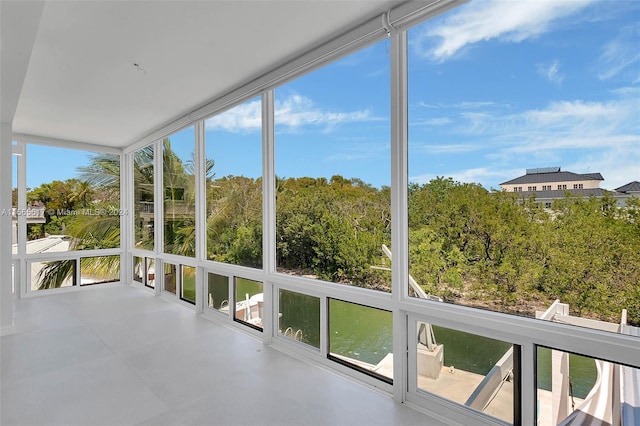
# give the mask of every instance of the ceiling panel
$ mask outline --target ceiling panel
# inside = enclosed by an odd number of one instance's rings
[[[52,1],[45,4],[13,124],[13,132],[114,146],[125,146],[178,117],[242,84],[306,50],[390,9],[399,1],[337,1],[299,0],[290,1]]]

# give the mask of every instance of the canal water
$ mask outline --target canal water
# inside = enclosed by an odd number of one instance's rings
[[[329,299],[329,352],[375,365],[392,351],[392,316],[391,312],[333,299]],[[505,342],[442,327],[432,326],[437,343],[444,345],[444,366],[453,366],[457,369],[485,375],[511,346],[510,342]],[[320,344],[320,298],[281,289],[279,296],[280,314],[279,328],[283,334],[290,326],[293,333],[301,329],[302,341],[319,349]],[[573,394],[576,398],[585,398],[595,382],[596,368],[593,359],[571,354],[570,359],[570,372]],[[539,347],[537,378],[539,389],[551,390],[551,350]],[[239,280],[238,293],[252,295],[262,291],[262,284],[254,281]]]

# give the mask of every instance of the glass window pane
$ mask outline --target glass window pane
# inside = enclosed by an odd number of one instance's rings
[[[208,273],[208,288],[207,307],[229,314],[229,277],[212,273]]]
[[[120,280],[120,256],[98,256],[81,258],[80,265],[81,280],[80,283],[81,286],[111,282]]]
[[[154,146],[151,145],[135,151],[133,155],[134,197],[134,214],[135,238],[134,245],[137,247],[152,250],[154,249],[154,227],[155,223],[154,216]]]
[[[593,358],[542,347],[537,347],[537,423],[543,425],[574,424],[607,424],[636,425],[640,413],[638,387],[640,380],[640,369],[621,365]]]
[[[319,349],[320,347],[320,298],[282,289],[279,290],[279,334],[284,336],[307,344]]]
[[[56,261],[30,262],[30,276],[31,290],[41,290],[57,288],[68,287],[75,285],[76,277],[76,260],[60,260]]]
[[[195,305],[196,291],[196,268],[194,267],[182,265],[181,270],[182,270],[181,287],[181,299],[191,303]]]
[[[16,294],[16,284],[20,285],[19,284],[19,282],[17,278],[17,272],[16,263],[14,262],[12,262],[12,294]]]
[[[392,327],[392,313],[387,311],[334,299],[329,299],[329,358],[391,383],[393,378],[393,350]]]
[[[191,257],[195,257],[195,166],[194,162],[195,142],[195,127],[189,127],[163,140],[163,176],[164,198],[164,252]]]
[[[145,269],[144,258],[137,256],[133,256],[133,280],[140,283],[144,282]]]
[[[109,248],[116,248],[120,246],[120,198],[120,156],[115,154],[94,153],[71,149],[40,145],[27,145],[26,169],[27,173],[27,207],[33,212],[38,212],[27,219],[27,253]],[[65,167],[49,167],[53,164],[64,164]],[[66,278],[58,275],[59,280]]]
[[[409,272],[417,284],[410,294],[422,297],[436,296],[447,302],[533,317],[537,311],[546,311],[556,298],[570,306],[572,316],[615,324],[621,321],[623,307],[628,310],[628,323],[640,325],[640,255],[640,239],[637,232],[638,199],[631,196],[638,177],[640,120],[639,91],[637,48],[640,43],[637,2],[620,1],[612,11],[608,2],[571,3],[563,2],[487,2],[468,2],[409,30],[408,83]],[[601,327],[596,323],[572,321],[576,325]],[[507,26],[498,25],[508,17],[516,17]]]
[[[165,262],[164,265],[164,284],[163,289],[176,295],[177,277],[177,265]]]
[[[12,232],[11,230],[12,238],[12,253],[17,255],[18,229],[18,217],[17,213],[18,203],[18,155],[12,155],[12,205],[11,203],[12,211]],[[15,147],[15,142],[11,145]]]
[[[146,257],[145,260],[146,279],[145,284],[148,287],[155,288],[155,259],[153,258]]]
[[[235,295],[236,299],[235,314],[235,320],[246,324],[258,330],[262,331],[262,325],[264,298],[263,287],[263,283],[258,281],[251,280],[237,277],[235,280]]]
[[[390,264],[382,249],[383,245],[390,246],[390,182],[389,67],[388,40],[368,47],[277,88],[275,94],[276,238],[276,257],[278,272],[385,291],[391,291],[390,273],[383,270]]]
[[[425,391],[447,399],[508,422],[513,422],[514,404],[514,344],[447,328],[435,326],[427,323],[416,322],[418,333],[414,342],[417,356],[417,386],[419,390]]]
[[[255,98],[205,121],[206,159],[207,253],[207,259],[228,263],[258,268],[262,267],[262,144],[261,121],[261,98]]]

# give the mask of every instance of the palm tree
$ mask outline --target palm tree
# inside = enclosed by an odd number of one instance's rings
[[[115,213],[119,210],[120,178],[120,161],[118,156],[114,154],[97,154],[92,157],[89,166],[78,168],[80,180],[69,200],[85,207],[94,207],[86,210],[88,214],[74,216],[66,229],[71,237],[69,250],[114,248],[120,246],[120,217]],[[37,275],[39,285],[37,289],[60,288],[67,279],[72,278],[75,271],[75,260],[70,259],[58,261],[47,262]],[[81,265],[84,270],[90,271],[97,276],[112,276],[119,271],[119,261],[117,256],[97,256],[82,259]],[[107,214],[95,214],[103,209]],[[98,201],[90,198],[98,196]]]
[[[184,163],[173,150],[169,138],[164,138],[163,143],[163,170],[165,194],[165,240],[171,243],[165,246],[165,251],[184,256],[195,256],[195,228],[194,211],[195,197],[194,152],[190,161]],[[92,205],[96,207],[119,210],[120,186],[120,164],[118,156],[111,154],[97,154],[92,157],[89,165],[79,169],[82,186],[74,195],[80,197],[93,191],[100,196]],[[118,214],[110,214],[102,216],[77,216],[68,229],[71,236],[70,250],[113,248],[120,246],[120,218]],[[136,217],[138,217],[140,200],[153,201],[154,175],[153,169],[154,149],[151,145],[137,151],[133,157],[134,190]],[[58,288],[74,274],[75,260],[48,261],[38,274],[39,289]],[[111,276],[119,270],[118,256],[97,256],[84,258],[80,261],[83,269],[98,275]],[[213,177],[214,161],[207,159],[205,171],[208,180]],[[141,247],[153,249],[153,237],[141,239]]]

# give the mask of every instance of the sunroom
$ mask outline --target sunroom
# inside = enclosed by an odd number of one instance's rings
[[[578,172],[601,172],[609,189],[640,178],[640,91],[637,24],[640,8],[632,1],[608,2],[400,1],[212,1],[3,1],[0,5],[2,24],[1,248],[1,424],[585,424],[630,425],[640,422],[640,201],[632,197],[622,209],[608,199],[566,197],[547,209],[499,190],[498,182],[527,168],[567,162]]]

